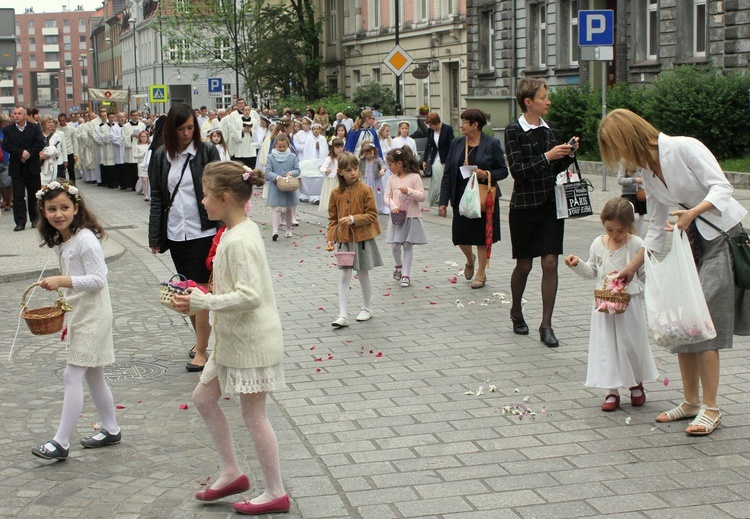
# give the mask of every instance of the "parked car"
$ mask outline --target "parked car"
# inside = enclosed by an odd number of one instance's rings
[[[427,134],[428,128],[423,119],[416,116],[385,116],[377,118],[377,126],[383,123],[387,123],[390,127],[390,134],[391,138],[395,138],[398,134],[398,122],[405,121],[410,123],[410,136],[416,141],[418,155],[417,159],[421,167],[423,157],[426,145]]]

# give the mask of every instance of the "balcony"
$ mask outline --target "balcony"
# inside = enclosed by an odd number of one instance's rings
[[[45,44],[44,46],[43,44],[43,52],[59,52],[61,47],[57,44],[48,44],[50,45]]]
[[[60,68],[60,61],[45,61],[43,67],[44,65],[44,70],[59,70]]]
[[[12,96],[0,96],[0,105],[14,105],[16,101],[14,97]]]
[[[56,27],[46,27],[42,28],[42,35],[45,36],[58,36],[59,34],[59,29]]]
[[[1,80],[0,81],[0,88],[10,88],[14,87],[14,81],[11,79],[3,79]]]

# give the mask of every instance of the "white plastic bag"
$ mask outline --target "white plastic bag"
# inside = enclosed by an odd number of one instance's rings
[[[645,298],[649,329],[657,345],[670,348],[680,345],[696,343],[716,337],[716,332],[705,299],[687,236],[675,228],[673,235],[672,249],[662,262],[647,254],[644,258],[646,278],[645,289]]]
[[[478,181],[475,172],[472,173],[465,190],[459,203],[459,214],[467,218],[475,219],[481,217],[481,205]]]

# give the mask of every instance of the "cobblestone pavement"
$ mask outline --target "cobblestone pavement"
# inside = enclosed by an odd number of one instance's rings
[[[548,350],[535,336],[514,336],[508,316],[511,267],[507,226],[503,223],[503,241],[494,247],[486,288],[474,291],[458,273],[464,261],[458,249],[450,246],[450,221],[424,213],[430,244],[416,248],[411,288],[401,289],[391,278],[390,249],[379,240],[386,266],[373,273],[374,319],[335,331],[329,324],[337,314],[337,271],[321,237],[325,219],[313,205],[301,204],[302,221],[293,238],[271,242],[268,229],[264,233],[284,329],[288,389],[274,394],[269,409],[281,443],[282,470],[293,503],[289,518],[529,518],[616,517],[621,518],[750,517],[750,428],[750,357],[747,338],[735,340],[735,349],[722,355],[720,403],[725,414],[723,425],[707,439],[686,437],[683,424],[655,426],[655,414],[680,402],[680,379],[675,357],[653,346],[661,378],[647,386],[648,403],[633,410],[624,396],[622,410],[606,414],[598,410],[605,392],[584,388],[592,285],[562,268],[554,325],[562,347]],[[97,419],[88,394],[68,461],[51,465],[31,456],[29,449],[53,436],[60,416],[65,349],[55,336],[32,336],[22,323],[14,357],[7,358],[17,325],[19,296],[45,264],[48,252],[37,248],[35,232],[12,233],[12,217],[0,220],[2,282],[0,296],[5,310],[0,317],[0,440],[0,518],[216,518],[232,516],[231,499],[200,505],[191,495],[217,473],[217,457],[201,419],[189,399],[198,376],[183,371],[193,337],[183,318],[158,304],[158,283],[170,274],[170,258],[151,255],[146,248],[147,206],[138,195],[83,185],[83,195],[109,229],[109,279],[115,316],[116,365],[107,369],[124,434],[121,446],[87,451],[76,445]],[[251,476],[254,493],[263,481],[234,397],[222,403],[230,418],[241,462]],[[601,227],[596,216],[566,223],[566,251],[584,256]],[[538,263],[529,282],[525,312],[533,331],[541,318]],[[265,203],[257,197],[254,219],[263,227],[271,220]],[[595,208],[616,193],[610,178],[610,192],[594,191]],[[355,280],[349,299],[354,316],[362,297]],[[750,192],[737,191],[737,197],[747,205]],[[505,408],[531,412],[520,415],[503,413]],[[507,221],[507,197],[502,204],[502,220]]]

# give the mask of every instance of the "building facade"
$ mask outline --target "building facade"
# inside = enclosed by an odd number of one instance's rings
[[[515,101],[515,83],[520,76],[544,77],[552,89],[560,85],[585,84],[600,87],[604,77],[608,85],[620,82],[648,85],[659,72],[685,64],[745,71],[750,57],[750,3],[746,0],[634,0],[628,1],[600,0],[468,0],[467,10],[468,54],[468,103],[480,106],[492,115],[494,129],[500,129],[519,116],[519,110]],[[581,61],[578,43],[578,11],[585,9],[612,9],[615,16],[614,61],[605,62]]]
[[[94,12],[84,10],[80,6],[75,10],[66,10],[55,13],[35,13],[32,8],[27,8],[25,13],[16,13],[15,23],[17,62],[13,70],[3,72],[0,81],[0,108],[4,113],[18,104],[39,109],[40,113],[54,115],[61,112],[74,112],[85,111],[89,103],[86,92],[86,86],[90,80],[89,53],[89,22]]]
[[[419,107],[425,105],[441,114],[446,121],[455,124],[462,109],[466,108],[465,99],[467,92],[467,61],[466,0],[321,0],[318,11],[325,16],[322,51],[324,64],[321,77],[330,90],[350,98],[358,87],[369,81],[389,85],[395,90],[396,77],[383,62],[395,44],[396,8],[399,21],[399,45],[414,59],[414,63],[401,75],[401,104],[405,114],[416,114]],[[410,74],[416,68],[426,68],[430,75],[423,79],[417,79]]]

